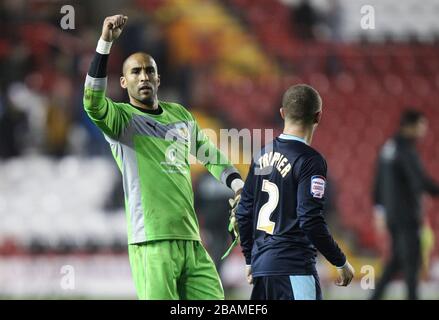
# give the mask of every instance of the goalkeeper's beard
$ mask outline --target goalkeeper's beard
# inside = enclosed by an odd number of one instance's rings
[[[139,102],[141,102],[149,107],[151,107],[151,109],[154,105],[154,96],[153,96],[146,98],[141,101]]]
[[[137,98],[133,97],[134,99],[143,104],[149,107],[153,108],[155,100],[155,95],[151,94],[150,96],[142,99],[141,98]]]

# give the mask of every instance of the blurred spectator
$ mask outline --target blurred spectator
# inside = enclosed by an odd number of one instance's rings
[[[54,104],[49,104],[47,112],[45,146],[48,154],[57,157],[61,157],[65,155],[67,150],[68,144],[68,137],[70,126],[70,122],[67,111],[63,110],[62,106]]]
[[[6,159],[11,157],[15,157],[21,155],[23,147],[20,137],[22,137],[26,129],[26,117],[24,113],[20,111],[15,108],[9,103],[3,104],[3,101],[0,101],[0,158]]]
[[[330,33],[330,37],[332,41],[337,42],[341,41],[341,32],[343,12],[343,8],[340,4],[340,0],[329,0],[329,7],[328,11],[324,13],[323,22],[329,27]]]
[[[305,40],[314,40],[314,28],[318,22],[318,17],[317,13],[313,7],[308,0],[302,0],[298,5],[292,8],[291,13],[291,17],[293,25],[294,31],[298,38]]]
[[[7,91],[8,98],[17,110],[22,111],[26,116],[28,123],[28,130],[22,134],[23,139],[26,143],[23,148],[38,152],[42,150],[44,143],[45,123],[47,115],[47,107],[48,101],[47,97],[40,93],[38,89],[42,82],[42,78],[40,74],[32,74],[27,77],[27,83],[17,82],[10,85]]]
[[[63,76],[58,76],[53,86],[50,99],[47,110],[46,125],[45,145],[47,153],[56,157],[61,157],[65,155],[68,149],[69,143],[69,135],[72,124],[72,107],[71,103],[73,94],[73,90],[72,85],[68,78]]]
[[[418,298],[417,289],[418,275],[421,263],[420,233],[422,222],[421,197],[424,192],[439,196],[439,185],[430,178],[425,172],[417,151],[414,144],[427,134],[427,120],[423,114],[414,110],[408,110],[402,114],[399,131],[395,136],[386,142],[381,150],[378,161],[374,189],[374,202],[376,206],[376,212],[377,226],[383,226],[385,220],[392,241],[391,256],[385,267],[383,274],[371,298],[376,300],[381,298],[387,285],[398,271],[403,271],[404,276],[408,291],[407,297],[411,300]]]

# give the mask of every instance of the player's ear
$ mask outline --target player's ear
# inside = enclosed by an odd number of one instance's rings
[[[160,85],[160,73],[157,77],[158,81],[157,79],[157,87],[161,86]]]
[[[315,115],[314,123],[316,124],[320,123],[322,115],[322,111],[320,111],[322,110],[318,111]]]
[[[127,82],[125,77],[123,76],[121,76],[120,79],[120,84],[123,89],[126,89],[127,87]]]
[[[283,120],[284,118],[285,120],[285,114],[283,108],[280,108],[280,114]]]

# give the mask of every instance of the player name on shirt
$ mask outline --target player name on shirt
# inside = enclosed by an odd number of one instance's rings
[[[282,154],[278,152],[268,152],[264,154],[258,159],[260,170],[273,167],[276,168],[283,178],[287,177],[286,176],[290,171],[292,167],[287,157],[286,157]]]

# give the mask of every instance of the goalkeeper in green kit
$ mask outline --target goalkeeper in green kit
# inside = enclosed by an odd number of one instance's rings
[[[139,299],[224,299],[224,292],[215,265],[201,243],[198,224],[193,203],[193,193],[190,174],[189,154],[195,155],[217,179],[221,181],[235,192],[235,203],[238,199],[244,183],[238,172],[202,132],[191,114],[182,105],[158,100],[157,95],[160,79],[155,61],[151,56],[141,52],[130,55],[123,64],[120,86],[128,91],[129,103],[114,102],[106,96],[106,66],[112,42],[118,38],[128,20],[126,16],[116,15],[105,18],[95,54],[86,78],[84,93],[84,108],[90,118],[104,134],[123,177],[128,239],[128,250],[132,274]]]

